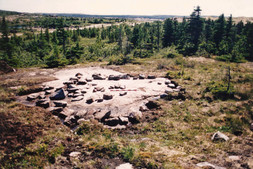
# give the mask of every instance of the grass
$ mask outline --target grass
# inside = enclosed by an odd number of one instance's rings
[[[220,100],[215,99],[213,92],[204,92],[210,82],[212,81],[216,82],[224,80],[227,63],[212,60],[203,58],[176,58],[169,59],[156,56],[156,58],[144,59],[139,59],[137,64],[128,64],[116,67],[112,65],[109,66],[104,62],[98,64],[104,67],[108,67],[116,69],[122,72],[133,74],[153,74],[159,76],[165,76],[168,71],[177,74],[183,70],[185,76],[190,76],[190,79],[180,76],[174,80],[186,88],[186,100],[160,100],[161,109],[154,112],[159,115],[157,120],[151,123],[145,121],[131,127],[133,128],[122,130],[111,130],[104,128],[95,121],[85,122],[73,133],[66,127],[62,125],[60,121],[40,108],[32,108],[26,107],[14,101],[15,95],[32,89],[40,83],[52,79],[44,76],[37,73],[39,77],[31,77],[27,78],[27,74],[37,69],[27,69],[21,70],[16,73],[2,76],[0,84],[0,108],[1,118],[5,117],[14,122],[20,122],[22,126],[29,126],[42,132],[34,137],[33,141],[25,143],[20,148],[12,149],[10,153],[0,149],[1,153],[0,160],[2,168],[42,168],[46,166],[58,167],[61,166],[85,168],[109,168],[114,164],[118,163],[129,162],[136,167],[155,168],[192,168],[196,167],[196,163],[207,161],[221,166],[228,167],[226,157],[232,154],[239,154],[247,159],[250,155],[252,147],[248,146],[253,143],[249,138],[253,136],[249,126],[253,119],[252,106],[252,85],[251,70],[243,64],[230,64],[231,68],[232,82],[234,84],[235,98]],[[211,139],[212,134],[217,131],[221,131],[231,138],[229,142],[212,142]],[[80,158],[65,160],[62,164],[60,158],[69,158],[69,154],[76,151],[81,152]],[[14,86],[23,86],[18,89],[9,89]],[[92,65],[97,65],[98,63],[92,63]],[[91,64],[81,66],[88,66]]]

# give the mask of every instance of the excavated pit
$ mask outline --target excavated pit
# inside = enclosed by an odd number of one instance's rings
[[[40,92],[18,97],[21,102],[30,106],[38,106],[43,107],[55,115],[60,117],[64,124],[72,128],[73,128],[85,121],[92,119],[96,120],[110,128],[123,128],[138,122],[142,117],[144,112],[160,108],[153,100],[166,97],[167,93],[177,93],[183,90],[182,88],[176,84],[165,78],[158,78],[153,75],[141,75],[133,77],[131,75],[125,74],[109,69],[105,69],[98,67],[90,67],[88,68],[69,69],[57,71],[54,75],[58,80],[49,82],[43,84],[43,90]]]

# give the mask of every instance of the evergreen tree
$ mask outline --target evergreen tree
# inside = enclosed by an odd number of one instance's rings
[[[164,23],[163,30],[164,32],[162,40],[163,47],[167,47],[172,45],[174,42],[174,34],[173,21],[169,18],[165,20]]]
[[[195,53],[197,51],[199,43],[200,43],[200,38],[202,31],[203,27],[203,23],[201,18],[200,17],[200,13],[202,10],[201,11],[200,6],[197,6],[197,7],[192,14],[191,14],[189,23],[189,27],[188,31],[190,35],[190,41],[194,46],[193,53]]]

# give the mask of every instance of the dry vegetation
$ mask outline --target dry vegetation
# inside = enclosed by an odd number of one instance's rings
[[[107,66],[105,62],[99,63],[100,66],[107,67],[127,73],[134,74],[147,74],[151,72],[159,76],[171,76],[180,84],[186,88],[186,94],[184,98],[178,99],[171,99],[172,97],[158,101],[162,108],[153,111],[153,116],[147,116],[142,122],[124,130],[112,130],[106,129],[95,121],[86,122],[73,132],[62,124],[58,119],[41,108],[24,106],[15,101],[15,95],[21,91],[26,91],[45,81],[54,80],[49,76],[54,70],[28,69],[22,69],[17,72],[1,76],[0,85],[0,123],[0,143],[0,164],[1,168],[40,168],[44,167],[91,168],[112,168],[124,162],[131,162],[135,167],[156,168],[195,168],[197,163],[206,161],[219,166],[230,168],[253,168],[252,160],[253,152],[252,148],[253,142],[253,132],[249,129],[253,119],[252,100],[252,85],[253,81],[252,70],[252,63],[237,64],[220,62],[205,58],[187,58],[177,57],[173,59],[153,59],[139,60],[134,64],[129,64],[121,66]],[[222,97],[206,90],[212,81],[226,83],[227,65],[231,66],[231,81],[234,88],[234,97],[226,98]],[[211,135],[217,131],[221,131],[231,139],[226,142],[211,142]],[[237,155],[241,157],[239,161],[232,161],[228,157],[232,155]],[[70,156],[70,152],[80,152],[80,156],[74,157]],[[32,72],[35,76],[29,76]]]

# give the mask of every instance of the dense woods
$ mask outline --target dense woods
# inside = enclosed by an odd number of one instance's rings
[[[162,22],[158,21],[132,25],[128,24],[125,19],[118,19],[113,21],[122,23],[120,25],[112,24],[111,26],[99,28],[79,28],[81,23],[112,23],[113,20],[92,18],[58,17],[43,17],[35,22],[31,22],[30,25],[42,27],[40,33],[32,32],[27,32],[18,37],[13,29],[17,29],[17,23],[14,28],[13,23],[9,23],[3,15],[0,25],[2,35],[0,41],[0,59],[5,61],[11,65],[17,67],[24,67],[36,65],[43,66],[54,67],[86,61],[94,61],[106,59],[110,60],[110,64],[123,64],[131,61],[135,58],[144,58],[156,55],[163,49],[163,57],[174,57],[179,55],[188,56],[194,55],[208,57],[215,56],[216,59],[233,62],[243,62],[246,60],[253,61],[253,23],[249,22],[245,24],[243,22],[235,23],[233,21],[232,14],[227,20],[222,13],[217,20],[205,19],[201,18],[201,10],[198,6],[188,18],[184,18],[182,22],[170,17]],[[69,29],[70,25],[75,25],[75,29]],[[57,29],[50,33],[49,28]]]

